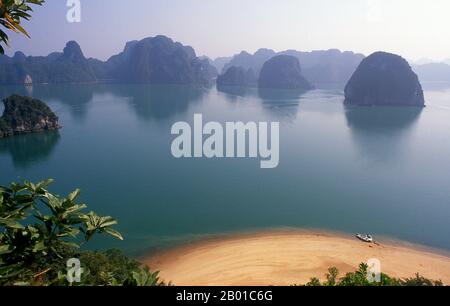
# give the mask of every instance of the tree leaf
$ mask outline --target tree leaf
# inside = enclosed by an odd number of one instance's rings
[[[105,228],[103,231],[108,234],[122,241],[124,240],[123,236],[117,231],[113,229],[109,228]]]
[[[73,201],[79,196],[81,191],[79,190],[81,189],[76,189],[76,190],[69,194],[67,198],[69,201]]]
[[[0,245],[0,255],[8,254],[12,252],[13,250],[14,249],[9,247],[11,246],[5,245]]]
[[[40,182],[36,185],[37,189],[47,188],[50,185],[55,181],[52,179],[48,179]]]
[[[17,229],[22,229],[25,227],[17,221],[8,219],[0,218],[0,225],[8,228]]]

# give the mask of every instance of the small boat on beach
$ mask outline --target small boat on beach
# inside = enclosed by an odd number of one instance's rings
[[[373,238],[372,236],[367,234],[368,235],[356,234],[356,237],[360,240],[364,242],[371,243],[373,243]]]

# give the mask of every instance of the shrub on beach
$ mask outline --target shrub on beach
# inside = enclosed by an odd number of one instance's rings
[[[338,269],[335,267],[330,268],[326,277],[326,281],[322,282],[317,278],[313,278],[305,286],[443,286],[443,282],[431,280],[417,274],[414,278],[402,279],[394,278],[382,273],[380,282],[370,282],[368,278],[368,265],[364,263],[361,263],[357,271],[348,273],[342,278],[338,279],[339,273]]]

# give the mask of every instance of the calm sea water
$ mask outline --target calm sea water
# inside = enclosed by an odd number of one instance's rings
[[[427,109],[344,107],[342,89],[321,89],[305,93],[269,92],[233,89],[226,92],[179,86],[117,85],[85,85],[35,86],[32,90],[21,87],[1,87],[0,93],[2,97],[12,93],[31,94],[46,101],[59,116],[63,127],[61,131],[21,136],[0,140],[0,185],[23,178],[35,181],[51,177],[57,180],[52,190],[64,195],[77,187],[82,188],[82,199],[92,210],[119,218],[118,228],[127,239],[123,242],[103,238],[93,242],[90,247],[119,247],[132,254],[205,235],[239,231],[282,227],[319,228],[348,232],[367,232],[450,250],[450,89],[436,87],[426,91]],[[262,170],[257,159],[208,160],[204,159],[177,160],[172,157],[170,147],[173,138],[170,134],[171,125],[179,120],[193,122],[193,113],[202,113],[205,121],[277,121],[281,123],[280,165],[276,169]]]

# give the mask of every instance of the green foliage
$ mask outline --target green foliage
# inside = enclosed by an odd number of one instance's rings
[[[124,284],[127,280],[132,278],[132,272],[139,270],[140,264],[135,260],[125,256],[118,250],[110,250],[105,252],[93,251],[86,251],[81,254],[80,259],[83,267],[87,273],[84,274],[82,278],[83,283],[87,285],[104,285],[104,286],[116,284]]]
[[[372,284],[368,281],[367,276],[367,271],[368,267],[367,264],[360,264],[359,270],[358,270],[354,272],[347,273],[345,277],[340,281],[339,285],[342,286],[369,286]]]
[[[5,106],[4,112],[2,118],[5,124],[9,126],[19,125],[24,123],[32,125],[38,124],[40,120],[44,118],[48,118],[52,120],[56,120],[58,119],[54,112],[50,108],[46,103],[40,100],[29,97],[14,94],[10,96],[3,99],[3,102]]]
[[[443,281],[436,281],[427,279],[422,276],[421,276],[418,274],[416,274],[416,276],[412,278],[408,278],[400,281],[403,286],[443,286],[445,285],[441,282]]]
[[[21,25],[21,20],[29,20],[31,17],[30,13],[32,12],[31,4],[36,5],[41,5],[46,1],[42,0],[0,0],[0,26],[1,26],[8,30],[11,30],[17,33],[21,33],[29,37],[29,35],[25,29]],[[1,45],[1,43],[8,45],[9,39],[8,35],[2,30],[0,30],[0,54],[4,54],[4,49]]]
[[[144,267],[144,268],[137,271],[133,271],[132,274],[132,279],[127,282],[126,285],[133,286],[143,287],[146,286],[157,286],[160,282],[160,280],[158,276],[159,272],[153,272],[155,273],[150,272],[149,268],[148,267]]]
[[[378,283],[369,282],[368,277],[368,265],[364,263],[361,263],[357,271],[348,273],[342,278],[338,280],[339,270],[335,267],[330,268],[326,277],[326,281],[322,283],[318,278],[313,278],[305,286],[443,286],[442,281],[435,281],[427,279],[417,274],[415,278],[407,279],[400,279],[392,278],[385,274],[381,274],[381,281]]]
[[[90,251],[82,252],[79,257],[83,270],[81,281],[78,285],[87,286],[161,286],[165,285],[158,277],[159,272],[152,272],[146,267],[142,267],[139,262],[131,258],[124,256],[120,250],[109,250],[104,252],[94,251]],[[68,285],[64,273],[60,279],[59,285]]]
[[[56,278],[57,273],[63,268],[67,259],[73,257],[82,244],[90,240],[96,234],[107,234],[122,240],[122,236],[116,231],[110,228],[118,222],[110,217],[100,217],[93,212],[85,213],[86,205],[75,202],[81,191],[77,189],[66,197],[60,197],[50,193],[46,188],[54,181],[48,180],[36,184],[27,181],[22,184],[13,183],[8,187],[0,187],[0,284],[13,284],[19,282],[27,282],[31,284],[50,283]]]
[[[46,104],[40,100],[14,94],[7,98],[3,99],[4,106],[4,110],[3,114],[0,118],[0,138],[12,136],[18,134],[33,132],[38,132],[44,130],[54,130],[59,128],[58,118]]]
[[[322,285],[319,279],[314,277],[315,278],[311,278],[310,282],[309,282],[304,286],[313,287],[317,287],[322,286]]]
[[[99,216],[93,212],[85,213],[86,205],[75,203],[80,194],[79,188],[65,197],[59,197],[49,192],[47,188],[54,180],[47,180],[36,184],[27,181],[22,184],[13,183],[8,187],[0,187],[0,285],[27,285],[46,286],[50,285],[65,286],[71,285],[88,286],[148,286],[165,285],[160,280],[157,272],[152,272],[146,267],[141,267],[140,263],[135,260],[125,256],[119,250],[112,250],[103,252],[95,251],[80,251],[81,246],[92,239],[97,234],[106,234],[123,241],[122,235],[111,227],[118,223],[111,217]],[[66,280],[67,270],[66,262],[71,258],[79,258],[83,271],[80,283],[71,284]]]
[[[326,273],[327,282],[326,280],[325,286],[335,286],[337,281],[337,276],[338,278],[339,273],[338,269],[335,267],[331,267],[333,268],[329,268],[328,273],[327,275]]]

